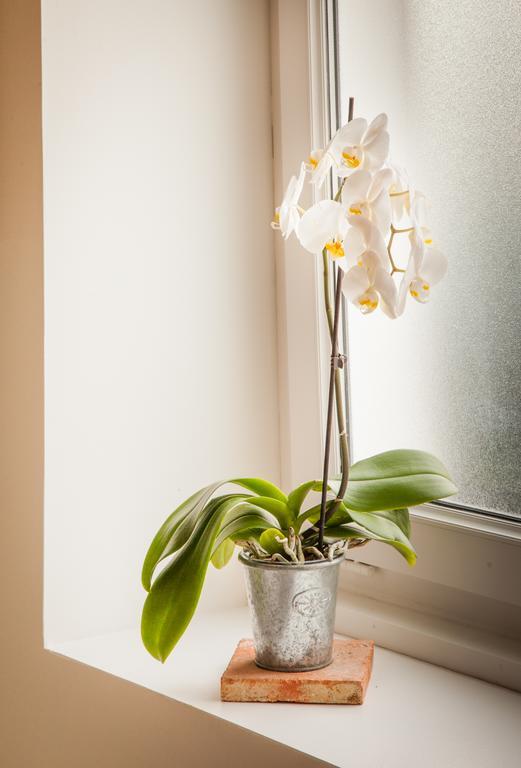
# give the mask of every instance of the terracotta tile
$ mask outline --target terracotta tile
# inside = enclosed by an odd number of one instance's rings
[[[221,679],[221,697],[222,701],[247,702],[287,702],[304,703],[359,704],[363,703],[371,673],[374,649],[374,641],[335,638],[334,643],[333,663],[323,669],[296,673],[276,672],[259,668],[254,661],[253,640],[245,639],[240,641],[228,666]]]

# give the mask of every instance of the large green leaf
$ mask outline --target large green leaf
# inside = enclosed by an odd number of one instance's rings
[[[396,450],[386,452],[358,462],[351,467],[349,482],[344,501],[347,509],[369,512],[383,511],[412,506],[452,495],[457,492],[447,470],[439,460],[430,454],[422,451],[408,450]],[[338,490],[339,482],[334,480],[330,484],[334,491]]]
[[[293,521],[297,519],[304,501],[311,490],[320,490],[323,485],[319,482],[313,480],[304,483],[300,485],[288,494],[288,505]]]
[[[252,496],[250,501],[256,506],[272,514],[276,519],[282,529],[286,529],[291,524],[290,513],[286,503],[273,498],[262,496]]]
[[[146,554],[142,569],[142,584],[146,590],[150,591],[152,576],[155,568],[160,561],[170,553],[168,549],[175,531],[191,514],[199,514],[204,508],[209,499],[222,483],[216,482],[203,488],[195,493],[175,509],[158,530]]]
[[[351,521],[352,519],[349,511],[343,502],[337,505],[337,508],[331,518],[326,522],[326,526],[336,526]],[[317,504],[302,513],[298,516],[295,528],[298,533],[305,521],[308,521],[312,523],[316,523],[320,516],[321,504]],[[335,499],[329,499],[326,503],[326,512],[329,512],[332,506],[336,504]]]
[[[406,537],[410,538],[411,532],[411,527],[409,511],[406,507],[398,509],[383,511],[376,511],[372,514],[389,519],[396,524],[405,535]]]
[[[222,542],[215,550],[211,558],[212,565],[219,570],[226,566],[233,554],[235,548],[235,544],[231,539],[227,538],[222,541]]]
[[[179,550],[189,539],[194,531],[200,516],[202,510],[195,510],[188,515],[178,527],[173,534],[170,541],[163,554],[161,560]],[[215,498],[226,499],[238,499],[243,500],[253,498],[252,496],[243,494],[226,494]]]
[[[269,514],[249,503],[244,503],[233,509],[223,522],[214,546],[218,547],[225,539],[229,538],[235,541],[248,539],[250,533],[256,539],[259,532],[272,527],[276,524],[276,519]]]
[[[220,481],[207,486],[198,491],[180,505],[165,521],[156,534],[146,554],[142,570],[142,583],[146,591],[150,590],[153,573],[159,562],[180,549],[189,539],[206,504],[218,488],[228,483],[236,484],[256,494],[276,500],[282,505],[286,504],[287,498],[279,488],[273,484],[260,478],[239,478],[227,481]]]
[[[223,519],[233,506],[242,502],[236,499],[216,499],[207,504],[190,539],[165,568],[154,582],[146,599],[143,609],[141,629],[143,643],[149,652],[160,661],[164,662],[184,632],[192,617],[197,605],[216,538]]]
[[[288,500],[285,494],[276,486],[270,482],[259,478],[239,478],[228,481],[231,483],[239,485],[259,496],[263,496],[272,498],[286,504]]]
[[[347,525],[325,528],[325,534],[326,540],[331,541],[342,539],[367,539],[381,542],[389,545],[396,549],[406,560],[411,567],[416,561],[416,554],[412,545],[408,539],[396,525],[390,521],[386,521],[382,518],[379,518],[381,522],[389,524],[387,526],[380,528],[380,534],[369,528],[362,526],[353,526]],[[376,527],[371,525],[378,516],[367,513],[368,522],[371,527]],[[357,513],[362,515],[366,513]]]

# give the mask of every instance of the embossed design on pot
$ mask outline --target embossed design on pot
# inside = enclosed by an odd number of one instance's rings
[[[326,611],[331,601],[331,595],[330,591],[324,588],[311,588],[302,591],[296,594],[292,601],[293,608],[302,615],[309,617],[316,616]]]

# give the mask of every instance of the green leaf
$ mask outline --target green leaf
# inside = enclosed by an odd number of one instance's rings
[[[154,570],[159,562],[169,554],[168,549],[174,534],[177,529],[190,514],[196,515],[201,512],[212,495],[222,483],[218,482],[207,486],[196,492],[178,507],[174,511],[165,521],[159,529],[154,538],[147,552],[142,569],[142,583],[144,588],[149,591]]]
[[[240,478],[228,481],[220,481],[207,486],[198,491],[180,505],[165,521],[156,534],[146,554],[142,570],[142,585],[148,591],[150,590],[153,573],[159,562],[181,548],[189,539],[204,507],[217,489],[228,482],[236,484],[254,493],[274,499],[285,505],[287,502],[287,498],[280,489],[273,484],[260,478]],[[231,498],[231,494],[226,497]]]
[[[288,505],[293,521],[297,519],[302,505],[309,492],[313,490],[320,490],[321,486],[321,483],[314,481],[309,481],[300,485],[291,492],[288,496]]]
[[[273,498],[262,496],[254,496],[250,498],[252,504],[272,514],[276,519],[282,529],[287,529],[291,523],[290,514],[286,503]]]
[[[259,531],[272,527],[276,521],[272,516],[265,512],[246,502],[242,503],[225,519],[216,541],[216,547],[220,545],[226,538],[232,538],[234,541],[248,539],[250,533],[256,539]]]
[[[251,491],[255,494],[262,497],[270,497],[286,504],[288,500],[286,496],[278,487],[271,483],[260,478],[239,478],[228,481],[230,482],[239,485]]]
[[[394,522],[407,537],[410,538],[411,532],[411,527],[409,511],[407,508],[402,508],[398,509],[383,511],[376,511],[372,514],[387,518],[393,522]]]
[[[397,450],[386,452],[358,462],[351,467],[349,483],[344,500],[346,507],[350,510],[365,512],[385,511],[412,506],[452,495],[458,491],[443,464],[433,456],[425,452],[412,450]],[[336,491],[339,482],[330,482],[331,487]]]
[[[165,549],[164,553],[161,560],[180,549],[190,538],[196,526],[202,510],[197,509],[190,513],[174,532],[172,536],[169,544]],[[245,500],[253,497],[243,494],[226,494],[215,498],[223,500],[228,499],[236,499]]]
[[[353,538],[360,539],[368,539],[381,542],[389,545],[396,549],[406,560],[411,567],[416,563],[416,554],[410,542],[395,524],[380,518],[383,522],[387,522],[393,528],[386,528],[388,536],[380,535],[368,528],[349,526],[349,525],[326,528],[325,532],[325,536],[327,540],[349,539]],[[378,516],[368,514],[368,517],[374,518]]]
[[[353,518],[352,517],[349,510],[342,501],[337,507],[330,519],[326,521],[326,527],[340,525],[346,523],[351,522]],[[332,505],[335,503],[333,499],[330,503]]]
[[[234,542],[227,537],[217,548],[211,558],[211,562],[216,569],[221,569],[228,563],[232,556],[235,548]]]
[[[216,499],[207,504],[200,517],[193,535],[185,545],[165,568],[154,582],[146,599],[143,609],[141,628],[142,640],[147,650],[157,659],[164,662],[175,646],[189,624],[197,605],[216,538],[223,519],[234,506],[243,502],[236,499]]]
[[[283,553],[284,551],[282,544],[282,542],[278,540],[285,538],[281,530],[274,528],[269,528],[262,532],[259,542],[261,546],[270,554]]]
[[[306,520],[315,523],[319,520],[321,508],[321,504],[317,504],[299,515],[295,528],[298,533]],[[326,526],[334,525],[335,526],[352,520],[350,513],[344,503],[341,503],[331,518],[327,521]],[[329,499],[326,503],[326,512],[328,512],[335,503],[335,499]]]

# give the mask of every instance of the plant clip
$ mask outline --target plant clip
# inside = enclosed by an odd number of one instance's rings
[[[348,358],[344,355],[339,353],[337,354],[331,355],[331,367],[334,369],[342,369]]]

